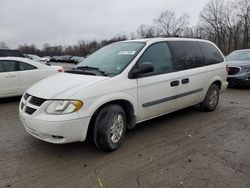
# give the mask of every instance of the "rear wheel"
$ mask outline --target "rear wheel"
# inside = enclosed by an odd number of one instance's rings
[[[113,104],[105,106],[101,109],[97,116],[94,127],[94,141],[96,146],[100,149],[104,151],[112,151],[118,148],[121,144],[123,140],[125,134],[126,128],[126,117],[125,113],[123,109],[120,105]]]
[[[200,104],[202,109],[206,111],[212,111],[216,109],[214,108],[216,108],[219,101],[219,87],[217,85],[213,84],[209,87],[209,88],[205,98],[203,102]]]

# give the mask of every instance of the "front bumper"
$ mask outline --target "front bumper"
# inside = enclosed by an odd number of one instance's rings
[[[229,85],[250,85],[250,73],[244,73],[246,74],[234,75],[228,75],[227,81],[229,82]]]
[[[88,127],[90,121],[90,117],[73,120],[65,121],[48,121],[40,120],[32,118],[28,115],[26,115],[23,111],[19,111],[20,118],[24,126],[28,133],[35,137],[44,141],[57,144],[61,144],[80,141],[84,141],[86,139]]]

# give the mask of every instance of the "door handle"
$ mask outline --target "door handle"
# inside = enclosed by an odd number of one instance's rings
[[[184,78],[186,79],[182,79],[182,84],[186,84],[189,83],[189,78]]]
[[[179,80],[174,81],[170,82],[171,87],[174,87],[179,85]]]
[[[6,78],[12,78],[16,77],[16,75],[7,75]]]

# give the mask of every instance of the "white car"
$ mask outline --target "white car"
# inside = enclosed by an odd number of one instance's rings
[[[99,50],[88,57],[75,68],[62,74],[56,75],[39,82],[27,90],[21,100],[19,110],[21,120],[27,132],[39,139],[52,143],[60,144],[85,140],[88,134],[93,135],[96,146],[102,150],[109,151],[117,149],[121,144],[125,134],[126,129],[133,129],[137,123],[175,111],[196,104],[201,104],[201,107],[207,111],[213,111],[218,104],[220,91],[226,90],[227,84],[227,70],[223,55],[217,47],[209,41],[193,39],[173,38],[155,38],[120,42],[111,44]]]
[[[42,63],[48,65],[50,65],[49,60],[48,58],[44,58],[43,56],[43,58],[36,55],[30,54],[25,54],[25,55],[28,59]]]
[[[17,96],[21,96],[30,86],[39,81],[49,76],[63,71],[63,68],[58,66],[54,67],[53,66],[49,66],[33,61],[26,58],[12,57],[1,57],[0,60],[0,98],[6,97]]]

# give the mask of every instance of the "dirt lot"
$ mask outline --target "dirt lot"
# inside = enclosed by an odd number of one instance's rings
[[[125,140],[121,148],[112,153],[104,153],[97,150],[89,143],[76,143],[64,145],[54,145],[40,141],[27,134],[18,117],[18,106],[19,98],[0,100],[0,187],[82,187],[86,188],[93,187],[113,187],[122,188],[145,187],[208,187],[229,188],[250,187],[250,89],[229,89],[222,95],[220,103],[216,111],[210,113],[200,112],[196,106],[140,124],[135,130],[127,132]]]

